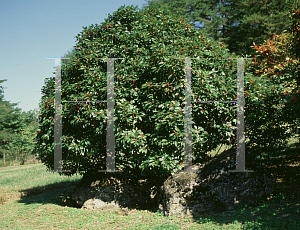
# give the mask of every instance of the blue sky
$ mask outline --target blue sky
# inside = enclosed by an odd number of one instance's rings
[[[46,57],[59,57],[63,56],[75,46],[75,36],[81,32],[83,28],[92,24],[101,24],[108,15],[112,13],[122,6],[134,5],[141,9],[144,5],[148,5],[146,0],[0,0],[0,65],[1,71],[0,76],[0,80],[8,79],[0,85],[4,87],[4,100],[14,103],[19,103],[15,106],[24,111],[38,109],[38,105],[42,96],[41,90],[44,85],[44,79],[53,76],[54,66],[54,60],[46,60]]]
[[[107,16],[115,11],[121,6],[133,5],[138,6],[140,10],[148,2],[144,0],[24,0],[0,0],[0,65],[1,71],[0,76],[0,80],[8,79],[0,85],[4,86],[4,100],[14,103],[18,103],[17,107],[25,111],[36,109],[42,96],[41,91],[45,78],[53,76],[54,66],[54,60],[46,60],[46,57],[57,57],[64,56],[75,44],[75,36],[79,34],[83,29],[82,27],[88,26],[92,24],[101,24]]]

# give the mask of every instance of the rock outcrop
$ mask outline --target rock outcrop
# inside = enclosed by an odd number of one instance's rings
[[[240,204],[246,204],[253,207],[266,199],[268,195],[272,192],[275,186],[275,178],[261,165],[254,161],[251,152],[246,151],[246,169],[254,170],[254,172],[227,172],[236,169],[236,149],[230,149],[203,164],[198,163],[193,165],[187,169],[198,170],[200,172],[178,172],[163,181],[144,180],[128,173],[108,173],[86,174],[79,185],[75,189],[72,198],[78,205],[85,209],[98,210],[104,210],[114,208],[137,208],[144,209],[149,207],[158,209],[167,216],[178,215],[197,215],[210,214],[219,212],[236,210]]]
[[[166,216],[179,215],[196,215],[211,214],[219,212],[236,210],[240,204],[246,204],[253,207],[266,198],[273,191],[276,182],[274,177],[261,165],[252,160],[250,163],[249,159],[253,158],[251,152],[246,151],[246,168],[255,172],[228,172],[228,170],[236,170],[236,149],[231,149],[226,151],[214,158],[203,164],[195,164],[187,169],[198,170],[200,172],[179,172],[168,178],[160,188],[158,195],[159,210]]]
[[[72,198],[78,205],[84,209],[97,210],[103,210],[115,208],[145,208],[157,206],[156,197],[157,189],[158,185],[153,181],[142,179],[127,173],[97,173],[95,174],[85,174],[80,183],[76,187],[72,196]]]

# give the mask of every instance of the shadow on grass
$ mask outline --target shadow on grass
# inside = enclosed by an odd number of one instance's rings
[[[275,150],[274,151],[271,157],[262,157],[258,159],[276,178],[276,187],[273,194],[269,196],[267,201],[256,207],[249,207],[241,206],[239,211],[225,212],[212,215],[192,216],[194,222],[201,223],[213,223],[220,226],[225,226],[231,223],[240,223],[244,229],[300,229],[300,159],[299,144],[295,144],[285,147],[281,147]]]
[[[78,180],[70,182],[61,182],[50,184],[45,186],[37,187],[29,189],[18,191],[24,194],[18,202],[27,204],[29,205],[33,203],[50,204],[54,204],[62,206],[66,206],[75,208],[79,208],[79,206],[70,198],[74,189],[76,185],[80,183],[81,179],[78,179]]]

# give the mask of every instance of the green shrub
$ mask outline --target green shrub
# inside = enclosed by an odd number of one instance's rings
[[[101,24],[87,27],[77,36],[76,49],[70,59],[62,67],[62,100],[70,101],[81,100],[106,100],[107,80],[107,62],[101,58],[110,57],[124,58],[114,60],[115,96],[115,133],[116,169],[132,170],[136,173],[154,177],[166,177],[175,171],[184,160],[184,117],[185,99],[184,76],[185,60],[176,58],[190,57],[200,59],[192,59],[192,84],[193,100],[204,101],[210,100],[219,101],[235,101],[237,92],[237,61],[232,59],[225,46],[208,38],[200,32],[193,29],[186,18],[179,18],[168,12],[162,12],[158,9],[151,8],[140,12],[134,7],[121,7]],[[63,170],[71,170],[62,174],[71,175],[77,172],[82,173],[106,169],[106,120],[107,116],[106,103],[63,103],[62,127]],[[192,116],[193,160],[207,158],[206,153],[214,149],[221,143],[228,143],[236,128],[236,104],[228,103],[193,103]],[[46,80],[41,104],[40,131],[38,138],[40,157],[49,169],[54,169],[54,145],[53,141],[54,107],[54,80],[51,78]]]

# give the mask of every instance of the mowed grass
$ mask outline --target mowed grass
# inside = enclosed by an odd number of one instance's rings
[[[257,207],[241,207],[239,211],[233,212],[226,212],[214,215],[198,216],[192,216],[178,217],[180,216],[166,217],[157,211],[145,210],[131,210],[128,216],[117,215],[116,210],[101,211],[95,212],[88,210],[84,210],[67,206],[66,200],[68,200],[76,184],[79,183],[82,177],[78,174],[71,177],[61,176],[57,173],[46,172],[46,167],[42,164],[33,164],[20,166],[0,167],[0,229],[121,229],[209,229],[300,229],[300,188],[299,184],[300,180],[299,138],[295,137],[289,141],[289,145],[278,149],[279,156],[268,160],[260,159],[277,178],[277,187],[275,192],[269,197],[267,202],[261,204]],[[227,147],[226,146],[221,149],[220,153]],[[217,152],[211,152],[212,156]]]

